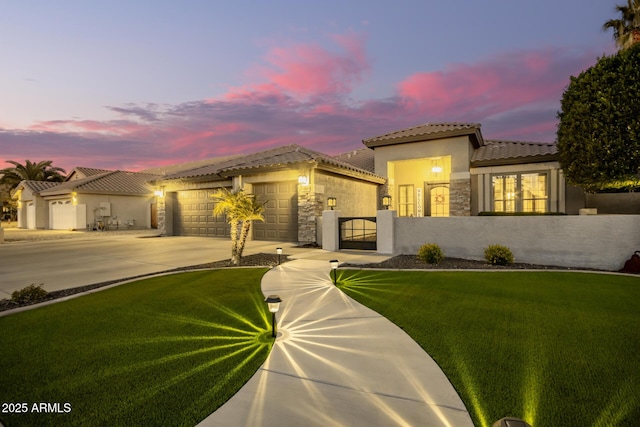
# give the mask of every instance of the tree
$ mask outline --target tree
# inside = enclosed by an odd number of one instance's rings
[[[603,26],[603,31],[613,29],[613,37],[619,49],[627,49],[640,40],[640,0],[627,0],[627,6],[616,5],[616,9],[621,15],[620,19],[609,19]]]
[[[10,193],[22,180],[30,180],[56,182],[62,182],[65,178],[63,174],[67,172],[64,169],[52,166],[52,161],[31,162],[30,160],[26,160],[24,165],[12,160],[6,162],[15,166],[0,170],[0,199],[3,213],[11,217],[15,216],[16,204],[11,200]]]
[[[579,186],[590,192],[605,190],[640,190],[640,102],[640,44],[629,49],[620,51],[612,56],[600,58],[596,64],[571,80],[561,99],[561,110],[558,114],[559,122],[557,134],[557,144],[560,163],[567,181],[571,184]]]
[[[61,168],[52,166],[52,160],[33,162],[26,160],[24,165],[12,160],[6,162],[15,166],[0,170],[0,184],[7,184],[13,189],[23,180],[47,181],[52,182],[61,182],[65,179],[64,174],[67,172]]]
[[[226,189],[220,189],[213,197],[215,202],[213,213],[215,215],[226,215],[227,221],[230,225],[230,235],[232,244],[231,255],[231,265],[240,265],[241,259],[252,221],[258,220],[263,221],[264,206],[257,202],[255,195],[246,194],[242,189],[234,192]]]

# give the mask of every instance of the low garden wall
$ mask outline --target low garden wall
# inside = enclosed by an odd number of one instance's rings
[[[390,236],[393,241],[393,254],[415,254],[423,243],[438,243],[446,256],[482,260],[484,248],[491,244],[500,244],[510,248],[517,262],[580,268],[593,268],[617,271],[623,267],[625,262],[636,250],[640,250],[640,215],[570,215],[566,216],[485,216],[435,218],[431,217],[413,218],[393,218],[393,232],[387,233],[379,228],[383,224],[378,224],[378,236]]]

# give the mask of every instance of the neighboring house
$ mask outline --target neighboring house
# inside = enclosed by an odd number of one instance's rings
[[[74,169],[62,183],[53,183],[34,181],[22,181],[13,192],[13,197],[18,199],[18,223],[21,228],[69,229],[98,229],[127,227],[148,228],[156,226],[157,208],[153,187],[147,183],[158,176],[152,174],[122,171],[114,171],[80,167]]]
[[[441,123],[417,126],[363,140],[364,144],[374,151],[375,173],[386,178],[387,182],[381,191],[392,196],[392,209],[397,210],[399,216],[465,216],[476,215],[482,212],[557,212],[577,214],[579,209],[584,206],[584,195],[582,191],[566,184],[557,157],[557,147],[553,144],[525,142],[484,140],[480,130],[480,123]]]
[[[40,196],[40,192],[60,184],[59,182],[38,181],[26,180],[20,183],[12,192],[12,197],[17,200],[17,213],[18,227],[20,228],[37,229],[35,228],[43,229],[48,228],[48,209],[47,202]]]
[[[384,178],[341,157],[335,158],[294,144],[247,155],[229,157],[200,162],[193,168],[188,164],[172,171],[152,170],[157,173],[164,172],[163,176],[152,183],[163,196],[159,200],[159,228],[168,235],[213,236],[219,237],[228,236],[229,232],[225,217],[213,217],[213,196],[219,188],[242,189],[257,196],[258,201],[265,205],[264,222],[257,221],[253,223],[252,238],[256,240],[290,241],[303,243],[318,243],[322,211],[327,208],[327,198],[335,196],[339,208],[344,216],[375,216],[378,187],[385,182]]]

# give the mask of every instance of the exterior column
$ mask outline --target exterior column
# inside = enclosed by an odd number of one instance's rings
[[[471,216],[471,184],[470,177],[466,176],[463,178],[454,179],[454,175],[469,175],[467,174],[452,174],[450,181],[449,198],[450,196],[450,216]]]
[[[298,209],[298,243],[305,244],[316,243],[317,237],[316,238],[317,229],[316,218],[321,216],[322,208],[322,195],[317,193],[314,185],[305,185],[299,184],[297,193]]]
[[[340,211],[336,210],[324,210],[322,213],[322,249],[329,251],[339,251],[339,223]]]
[[[376,218],[377,238],[377,252],[383,254],[393,254],[394,252],[395,240],[395,232],[394,223],[397,216],[397,211],[393,210],[378,210]]]

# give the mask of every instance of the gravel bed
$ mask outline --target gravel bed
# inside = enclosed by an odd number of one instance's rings
[[[491,265],[483,261],[446,257],[438,264],[428,264],[422,261],[415,255],[398,255],[380,263],[362,264],[351,264],[347,263],[340,265],[344,267],[358,268],[401,269],[470,269],[485,270],[526,269],[549,270],[585,270],[575,268],[541,265],[522,263],[516,263],[506,266],[501,266]]]

